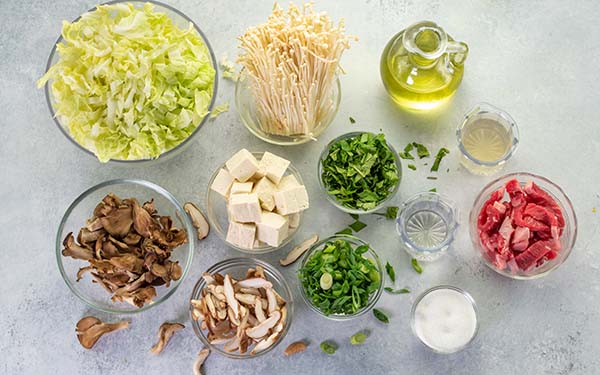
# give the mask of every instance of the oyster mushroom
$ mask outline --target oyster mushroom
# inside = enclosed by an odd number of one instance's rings
[[[186,202],[183,207],[186,212],[190,217],[194,226],[197,230],[198,238],[200,240],[204,239],[209,234],[210,228],[209,224],[203,214],[200,210],[195,204],[191,202]]]
[[[69,256],[75,259],[88,260],[92,259],[94,256],[93,252],[89,249],[78,245],[75,242],[72,232],[70,232],[63,241],[64,248],[62,251],[62,256]]]
[[[103,229],[113,236],[120,238],[125,237],[129,232],[130,228],[133,224],[132,213],[132,209],[128,206],[124,206],[111,210],[106,216],[100,217],[100,222],[102,223]]]
[[[132,212],[133,225],[136,232],[147,239],[151,236],[152,232],[156,226],[156,224],[148,211],[143,208],[135,201],[134,202]]]
[[[178,331],[186,327],[182,324],[178,323],[170,323],[166,322],[161,325],[159,329],[158,336],[158,341],[150,350],[151,353],[156,354],[160,354],[168,343],[172,336]]]
[[[78,340],[83,347],[87,349],[91,349],[99,339],[103,335],[110,332],[127,328],[129,325],[129,321],[122,321],[115,323],[105,323],[93,316],[88,316],[81,319],[76,326],[76,331]]]
[[[210,351],[208,348],[204,348],[199,352],[195,361],[194,360],[193,369],[194,375],[203,375],[201,368],[206,359],[210,353]]]

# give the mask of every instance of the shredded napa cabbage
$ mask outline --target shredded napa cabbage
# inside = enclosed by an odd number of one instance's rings
[[[56,114],[67,126],[73,138],[80,144],[94,153],[102,163],[112,159],[130,160],[154,158],[176,146],[190,136],[206,115],[212,98],[215,72],[207,47],[191,23],[187,29],[178,28],[169,16],[155,10],[152,4],[146,3],[140,10],[129,4],[104,5],[84,15],[74,23],[63,22],[62,33],[65,42],[56,46],[60,58],[37,83],[39,88],[50,81]]]

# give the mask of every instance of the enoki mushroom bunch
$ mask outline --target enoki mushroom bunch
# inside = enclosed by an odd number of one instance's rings
[[[315,13],[311,3],[307,3],[301,9],[292,3],[287,12],[276,4],[266,23],[248,29],[244,35],[239,37],[240,47],[243,51],[237,60],[243,66],[256,102],[258,119],[263,131],[270,134],[281,135],[311,135],[312,131],[331,112],[334,105],[333,92],[339,61],[344,50],[348,49],[352,37],[345,35],[343,19],[336,25],[325,12]]]

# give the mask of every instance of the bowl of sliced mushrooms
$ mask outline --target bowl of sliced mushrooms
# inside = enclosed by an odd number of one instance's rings
[[[217,263],[204,272],[194,288],[190,302],[190,312],[193,329],[201,341],[212,350],[228,357],[237,359],[252,358],[267,353],[280,343],[288,331],[292,320],[293,306],[292,293],[282,274],[268,263],[252,258],[234,258]]]
[[[91,307],[105,312],[123,314],[144,311],[165,301],[174,293],[187,273],[194,253],[194,239],[198,233],[183,208],[171,194],[159,186],[143,180],[120,179],[103,182],[85,191],[69,206],[60,223],[56,240],[56,255],[60,273],[71,291]]]

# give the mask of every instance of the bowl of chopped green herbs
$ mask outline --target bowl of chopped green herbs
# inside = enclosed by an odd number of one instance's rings
[[[301,295],[308,306],[314,311],[332,320],[349,320],[365,314],[374,307],[382,293],[382,265],[375,251],[365,242],[357,237],[346,235],[335,235],[318,242],[312,246],[304,256],[298,273]]]
[[[330,202],[342,211],[354,214],[360,214],[371,213],[379,209],[394,196],[399,187],[401,176],[401,162],[397,152],[386,140],[384,134],[375,134],[367,132],[352,132],[340,136],[331,141],[324,149],[319,159],[318,172],[320,185]]]

